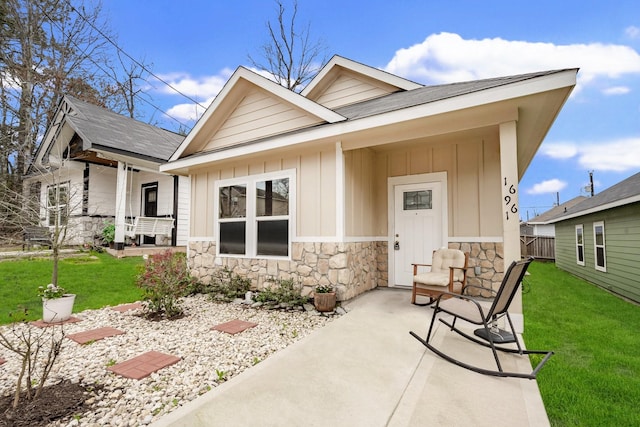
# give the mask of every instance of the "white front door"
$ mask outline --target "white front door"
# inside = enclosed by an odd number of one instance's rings
[[[443,216],[441,182],[429,182],[425,183],[398,185],[394,186],[394,199],[393,244],[389,249],[393,254],[392,258],[394,263],[393,276],[391,286],[411,286],[413,273],[412,263],[431,264],[432,251],[443,246]]]

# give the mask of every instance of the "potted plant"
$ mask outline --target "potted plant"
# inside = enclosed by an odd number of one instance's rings
[[[330,285],[319,285],[315,287],[314,298],[314,305],[316,309],[320,312],[329,312],[334,310],[336,305],[336,294],[334,288]]]
[[[115,239],[115,224],[111,222],[105,222],[103,226],[102,232],[101,234],[103,242],[109,246],[110,247],[112,247]]]
[[[59,286],[53,284],[49,284],[45,287],[41,285],[38,289],[38,293],[43,302],[43,320],[46,323],[61,322],[70,319],[76,295],[66,293],[65,289]]]

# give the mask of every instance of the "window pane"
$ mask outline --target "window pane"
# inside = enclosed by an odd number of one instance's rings
[[[584,253],[583,246],[578,246],[578,261],[580,262],[584,262]]]
[[[289,178],[256,182],[256,216],[283,216],[289,214]]]
[[[258,230],[257,239],[257,254],[261,255],[288,256],[288,220],[277,220],[275,221],[258,221],[257,226]]]
[[[602,247],[597,247],[596,250],[596,262],[597,266],[602,267],[606,266],[605,265],[605,261],[604,248]]]
[[[246,230],[246,223],[238,221],[239,222],[225,222],[219,224],[220,230],[220,236],[219,240],[220,244],[220,253],[225,254],[245,254]]]
[[[583,231],[580,227],[579,229],[576,229],[577,238],[576,236],[577,244],[581,245],[582,243],[583,245]]]
[[[421,191],[411,191],[403,193],[403,202],[404,210],[413,210],[432,209],[432,199],[431,201],[432,194],[432,190],[423,190]]]
[[[595,235],[596,245],[602,245],[604,244],[603,227],[601,226],[596,226],[595,229]]]
[[[219,218],[242,218],[246,217],[246,185],[234,185],[236,186],[219,187]]]

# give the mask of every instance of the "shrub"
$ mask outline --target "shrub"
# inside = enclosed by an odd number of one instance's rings
[[[173,253],[169,250],[152,255],[146,261],[137,279],[137,284],[143,291],[143,298],[148,304],[148,309],[152,314],[169,318],[174,318],[179,316],[184,312],[180,306],[181,299],[193,285],[195,281],[188,272],[185,254],[181,253]]]
[[[301,295],[302,287],[299,283],[297,283],[292,279],[275,279],[273,285],[262,290],[254,297],[255,300],[260,302],[267,303],[286,304],[294,306],[301,306],[309,300]]]
[[[213,300],[220,301],[232,301],[237,298],[244,298],[247,291],[250,291],[251,281],[235,273],[227,267],[223,267],[225,268],[217,270],[209,286],[209,291]]]

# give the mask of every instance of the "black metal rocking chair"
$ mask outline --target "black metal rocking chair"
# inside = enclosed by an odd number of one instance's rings
[[[444,299],[440,296],[436,301],[432,318],[426,339],[423,339],[412,330],[410,334],[432,351],[446,360],[459,366],[482,374],[503,377],[513,377],[531,379],[535,379],[538,372],[554,353],[552,351],[528,350],[522,348],[518,339],[511,319],[507,311],[532,259],[524,260],[512,263],[505,274],[499,289],[495,294],[495,298],[489,310],[485,311],[478,301],[465,294],[468,288],[487,289],[481,287],[470,285],[463,287],[462,294],[444,293],[451,298]],[[471,341],[491,349],[497,366],[497,370],[485,369],[462,362],[446,354],[433,346],[430,342],[432,335],[435,319],[441,312],[454,316],[451,324],[441,318],[439,320],[452,330]],[[538,354],[544,355],[542,359],[530,373],[508,372],[504,371],[500,362],[497,351],[522,355]],[[458,318],[483,327],[474,331],[475,338],[455,327]],[[497,321],[505,316],[511,332],[497,328]],[[495,345],[515,343],[517,348],[508,348]]]

